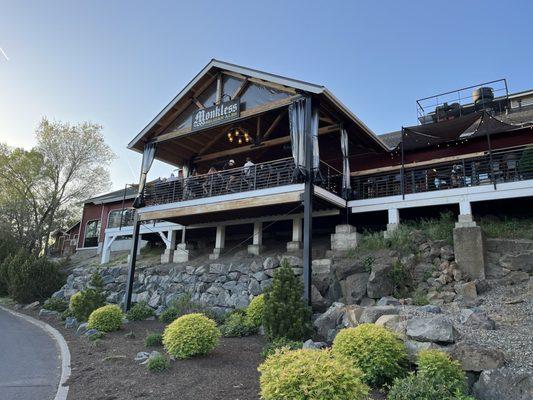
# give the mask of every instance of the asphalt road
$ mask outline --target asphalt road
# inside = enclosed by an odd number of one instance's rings
[[[56,393],[60,377],[61,369],[60,356],[54,339],[43,330],[33,324],[0,309],[0,400],[53,400]]]

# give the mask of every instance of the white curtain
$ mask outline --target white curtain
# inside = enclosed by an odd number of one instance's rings
[[[144,148],[142,162],[140,178],[137,198],[134,200],[133,207],[138,208],[145,206],[144,199],[144,194],[146,183],[147,175],[150,169],[155,158],[156,150],[156,144],[153,142],[151,142],[146,144]]]
[[[343,195],[346,199],[350,195],[351,189],[350,173],[349,158],[349,142],[347,132],[344,126],[341,130],[341,134],[340,139],[342,155],[343,155],[343,172],[342,189]]]

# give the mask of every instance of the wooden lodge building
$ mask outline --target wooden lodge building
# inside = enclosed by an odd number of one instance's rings
[[[263,231],[274,222],[285,221],[292,227],[286,246],[287,251],[303,251],[306,289],[310,289],[313,226],[330,232],[332,250],[347,250],[357,245],[356,217],[370,213],[385,215],[388,234],[398,226],[402,212],[416,208],[451,205],[459,209],[458,227],[475,227],[471,204],[502,199],[533,198],[533,91],[508,94],[506,80],[501,80],[466,88],[417,101],[419,124],[378,137],[325,87],[247,68],[213,59],[129,144],[128,148],[143,154],[139,189],[132,206],[136,209],[135,218],[118,232],[107,229],[100,231],[102,261],[108,260],[111,243],[122,234],[137,237],[148,232],[159,234],[166,246],[162,261],[186,262],[195,250],[189,242],[189,229],[210,228],[214,239],[210,258],[216,259],[226,251],[227,234],[235,226],[249,226],[248,251],[258,255],[263,249]],[[179,167],[180,173],[170,179],[145,182],[154,159],[169,163],[169,170]],[[133,280],[138,242],[133,240],[130,261],[130,290]],[[80,246],[87,243],[88,221],[83,220],[80,229]]]

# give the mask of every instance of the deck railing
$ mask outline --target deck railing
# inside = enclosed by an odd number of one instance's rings
[[[523,148],[489,152],[481,156],[461,159],[456,161],[409,168],[405,168],[404,173],[399,169],[392,172],[388,172],[357,176],[352,178],[353,199],[365,199],[457,188],[485,185],[497,185],[501,183],[529,179],[533,179],[533,147]]]
[[[302,182],[301,178],[295,172],[295,164],[292,157],[283,159],[230,169],[210,173],[171,180],[152,182],[146,185],[145,200],[147,205],[163,204],[216,196],[282,186]],[[322,161],[320,169],[322,178],[317,184],[329,190],[334,191],[338,188],[337,182],[341,181],[338,171]]]

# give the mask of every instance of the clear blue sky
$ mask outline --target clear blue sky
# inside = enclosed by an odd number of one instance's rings
[[[33,130],[42,116],[72,122],[90,120],[101,123],[107,140],[119,157],[112,166],[113,188],[138,180],[140,156],[126,149],[126,145],[211,58],[215,58],[327,86],[339,98],[376,133],[384,133],[416,122],[415,99],[476,83],[507,77],[512,92],[533,88],[533,23],[533,1],[378,1],[186,1],[86,1],[13,1],[0,4],[0,46],[10,58],[8,62],[0,52],[0,141],[28,148],[33,145]],[[167,175],[170,168],[156,164],[152,176]]]

